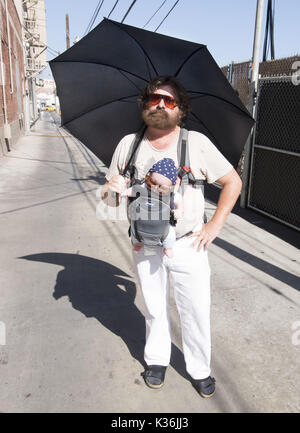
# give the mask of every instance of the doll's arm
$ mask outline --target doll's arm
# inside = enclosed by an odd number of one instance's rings
[[[174,212],[174,216],[176,220],[182,219],[184,214],[184,204],[182,196],[180,193],[176,192],[174,196],[174,203],[175,207]]]

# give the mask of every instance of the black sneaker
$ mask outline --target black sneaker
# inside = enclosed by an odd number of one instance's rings
[[[192,384],[197,391],[202,397],[207,398],[212,397],[215,392],[215,380],[212,376],[206,377],[208,378],[198,380],[192,379]]]
[[[147,386],[151,388],[157,389],[162,387],[164,383],[165,374],[167,366],[155,365],[150,365],[146,367],[145,371],[141,373]]]

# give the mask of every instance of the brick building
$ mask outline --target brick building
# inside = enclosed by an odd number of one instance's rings
[[[25,79],[24,60],[22,22],[22,0],[0,0],[0,32],[1,36],[0,51],[0,156],[7,153],[12,145],[16,142],[24,130],[24,107]]]
[[[0,35],[1,39],[0,48],[0,157],[6,154],[22,134],[29,131],[31,126],[38,117],[38,109],[36,99],[36,79],[46,66],[46,25],[44,0],[0,0]]]

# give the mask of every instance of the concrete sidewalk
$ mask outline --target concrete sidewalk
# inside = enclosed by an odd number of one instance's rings
[[[159,391],[146,388],[140,375],[143,370],[143,351],[145,327],[143,315],[144,306],[140,292],[136,288],[127,233],[128,222],[101,221],[95,216],[98,203],[97,192],[105,180],[106,167],[76,140],[59,127],[55,115],[45,112],[35,125],[30,135],[22,138],[7,156],[0,159],[0,296],[0,412],[96,412],[129,413],[262,412],[299,412],[300,364],[300,299],[299,254],[295,240],[300,234],[285,227],[286,238],[278,237],[275,231],[265,230],[266,218],[247,210],[242,214],[232,213],[219,237],[210,248],[209,254],[212,271],[212,375],[217,379],[217,391],[212,399],[201,399],[188,381],[183,360],[179,321],[174,300],[171,296],[171,313],[173,337],[172,360],[167,372],[165,386]],[[214,211],[215,204],[210,198],[207,202],[208,215]],[[273,229],[281,230],[280,224],[272,222]]]

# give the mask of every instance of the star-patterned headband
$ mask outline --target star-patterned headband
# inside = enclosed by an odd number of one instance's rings
[[[170,158],[164,158],[157,162],[150,168],[149,172],[154,172],[159,173],[170,179],[174,185],[176,184],[177,176],[177,170],[174,161]]]

